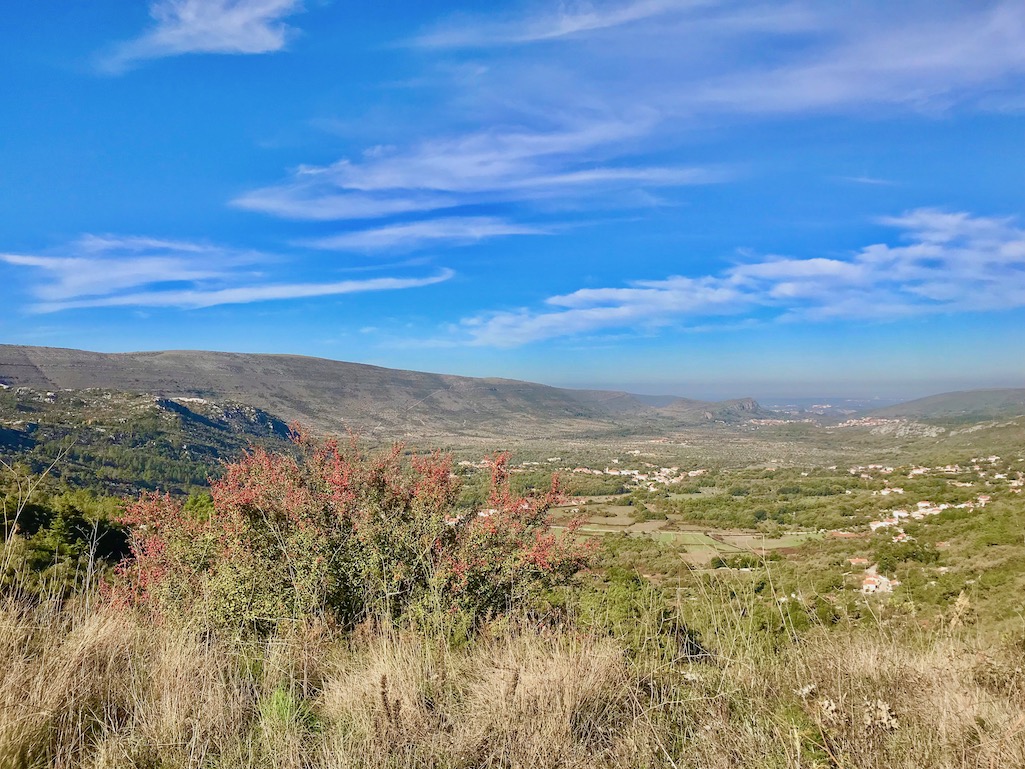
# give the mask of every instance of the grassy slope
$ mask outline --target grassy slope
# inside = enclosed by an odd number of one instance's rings
[[[553,767],[826,767],[912,769],[1025,766],[1023,639],[980,650],[972,636],[957,628],[926,634],[880,626],[841,633],[812,630],[796,642],[768,644],[744,610],[720,595],[699,607],[713,619],[713,655],[691,660],[660,639],[670,617],[635,606],[626,636],[564,625],[543,630],[504,624],[466,646],[453,647],[430,634],[369,632],[347,639],[322,626],[301,626],[262,642],[219,640],[122,612],[45,606],[28,615],[7,608],[0,618],[0,764],[7,767],[219,767]],[[623,611],[623,601],[604,612]]]

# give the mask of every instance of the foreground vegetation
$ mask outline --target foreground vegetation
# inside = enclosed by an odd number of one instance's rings
[[[673,618],[639,603],[631,633],[618,635],[582,616],[540,626],[521,616],[495,623],[462,645],[430,633],[369,625],[348,634],[319,622],[303,622],[258,639],[210,635],[179,624],[159,624],[135,610],[88,607],[81,601],[63,607],[47,603],[25,612],[8,605],[0,616],[0,765],[12,767],[598,767],[1005,767],[1025,765],[1025,650],[1021,633],[996,647],[979,648],[974,636],[953,628],[924,634],[888,626],[812,630],[776,648],[766,645],[739,613],[707,605],[717,619],[705,654],[694,656],[668,642]]]
[[[445,457],[301,439],[288,453],[254,451],[227,467],[206,496],[144,496],[128,504],[12,471],[5,480],[0,612],[0,766],[23,767],[456,767],[998,767],[1025,765],[1025,625],[1020,614],[1022,548],[1021,455],[956,473],[907,466],[884,471],[713,468],[686,484],[650,491],[584,473],[570,490],[606,494],[579,506],[608,521],[607,499],[614,499],[623,530],[600,537],[568,519],[574,506],[553,509],[558,496],[534,470],[510,474],[508,457],[495,457],[461,479]],[[958,504],[986,491],[991,503],[976,509],[952,507],[924,520],[869,531],[868,523],[894,508],[880,492],[899,484],[907,507],[923,497]],[[722,513],[727,525],[753,525],[752,533],[706,540],[721,553],[702,567],[685,526],[710,526]],[[903,583],[890,595],[863,595],[855,555]],[[792,525],[819,519],[856,538],[798,538]],[[764,547],[770,533],[781,545],[776,551]]]

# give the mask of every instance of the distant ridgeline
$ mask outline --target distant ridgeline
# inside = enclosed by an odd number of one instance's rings
[[[0,345],[0,383],[47,392],[93,388],[126,392],[150,393],[187,404],[182,398],[202,398],[217,403],[246,403],[288,422],[298,422],[320,432],[343,433],[349,429],[372,437],[417,439],[452,436],[541,438],[556,436],[598,437],[602,434],[641,433],[688,425],[741,421],[764,413],[753,399],[712,402],[671,397],[651,397],[611,391],[574,390],[506,379],[462,377],[394,369],[299,356],[186,351],[105,354],[65,349]]]
[[[1004,388],[945,393],[915,400],[872,411],[868,416],[889,417],[899,417],[924,420],[957,421],[973,421],[985,419],[997,419],[1017,416],[1025,414],[1025,388]]]

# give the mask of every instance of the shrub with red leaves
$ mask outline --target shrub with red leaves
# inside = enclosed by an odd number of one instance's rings
[[[255,449],[227,468],[212,488],[214,511],[207,517],[192,516],[176,499],[147,494],[129,507],[123,521],[132,528],[132,557],[119,567],[117,579],[107,592],[111,599],[145,606],[161,617],[191,618],[206,625],[243,632],[270,630],[282,621],[322,617],[350,626],[367,618],[391,618],[463,611],[471,615],[494,615],[567,581],[586,564],[592,549],[574,537],[553,535],[548,511],[559,495],[556,481],[546,495],[524,498],[509,490],[506,454],[493,458],[488,510],[457,511],[458,479],[452,474],[450,458],[437,454],[404,460],[401,445],[384,454],[366,454],[355,439],[343,447],[336,440],[319,441],[298,433],[295,457]]]

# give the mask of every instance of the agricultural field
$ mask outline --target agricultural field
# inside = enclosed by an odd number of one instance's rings
[[[1020,534],[1025,516],[1025,456],[1021,450],[1025,419],[963,426],[911,426],[896,437],[893,429],[861,424],[833,429],[799,425],[787,451],[779,451],[778,440],[794,426],[777,427],[724,441],[721,435],[705,436],[702,462],[695,456],[699,441],[692,433],[682,442],[627,442],[615,447],[557,447],[513,452],[512,479],[523,490],[543,488],[556,473],[568,498],[552,511],[557,528],[576,525],[576,535],[600,542],[602,568],[626,569],[665,589],[692,593],[702,575],[739,580],[755,585],[769,580],[775,588],[766,593],[768,603],[785,598],[800,604],[803,614],[828,616],[914,610],[926,621],[940,621],[959,602],[998,627],[1015,622],[1010,586],[1025,590],[1025,547]],[[481,468],[467,462],[462,469],[469,490]],[[830,464],[815,464],[818,455]],[[811,451],[805,440],[814,435]]]

